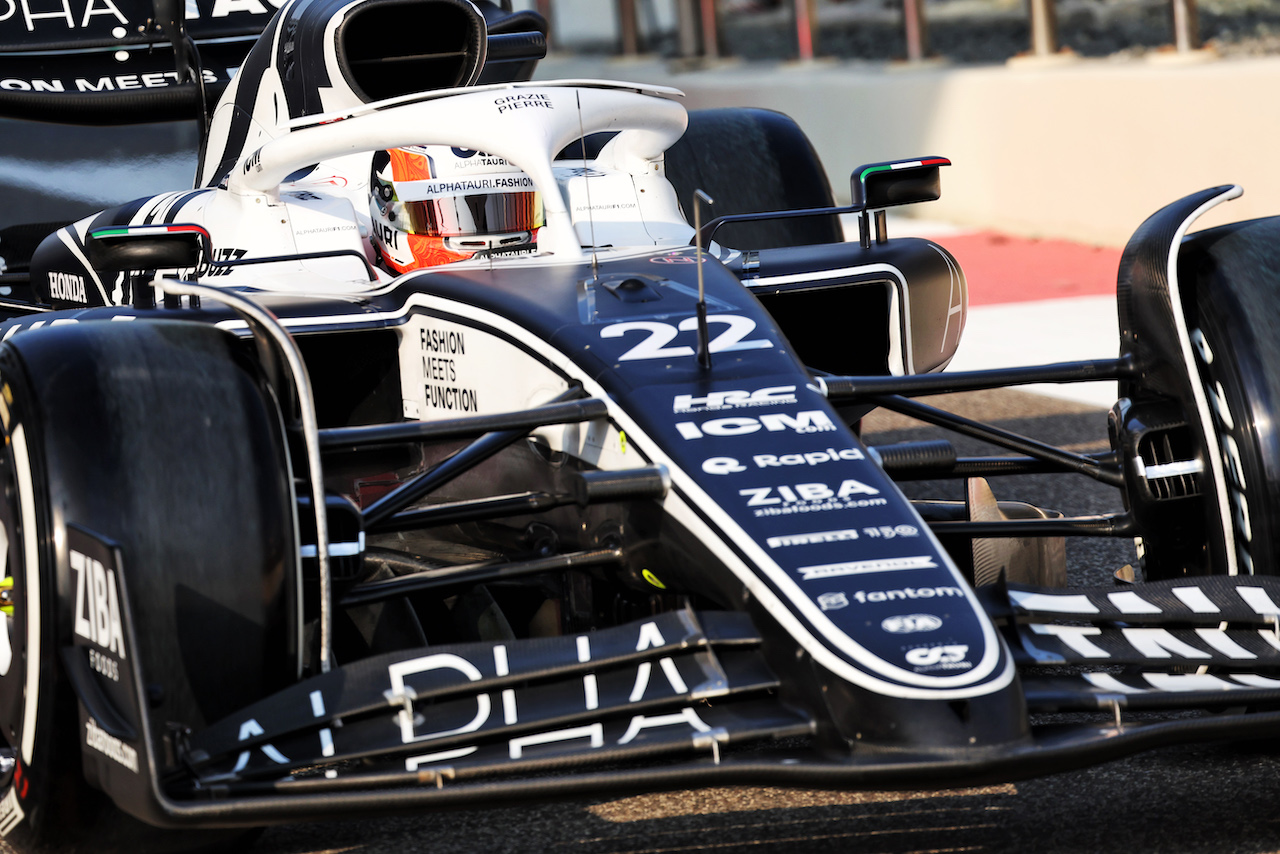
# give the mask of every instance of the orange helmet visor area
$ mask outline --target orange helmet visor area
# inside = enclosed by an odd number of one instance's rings
[[[543,225],[543,212],[540,194],[536,192],[461,195],[422,201],[402,202],[397,204],[402,220],[399,225],[411,234],[435,237],[463,237],[533,231]]]
[[[403,273],[469,259],[477,253],[519,249],[534,246],[538,230],[545,224],[542,197],[522,173],[506,171],[441,180],[427,152],[392,148],[386,152],[390,175],[375,157],[371,187],[373,216],[384,221],[397,237],[389,247],[378,240],[380,253],[387,268]],[[445,188],[455,186],[472,192],[449,193]],[[437,184],[427,188],[412,185],[436,180]],[[405,200],[400,193],[426,195]],[[476,191],[484,185],[488,192]]]
[[[405,235],[413,261],[409,264],[402,263],[382,249],[380,253],[387,267],[399,273],[407,273],[427,267],[433,267],[469,259],[481,251],[502,249],[507,245],[532,247],[536,240],[536,232],[526,234],[512,235],[505,240],[501,238],[476,241],[474,246],[468,246],[466,239],[450,239],[414,234]]]

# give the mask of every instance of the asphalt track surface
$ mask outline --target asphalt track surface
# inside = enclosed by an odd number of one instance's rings
[[[653,854],[660,852],[955,852],[1263,852],[1280,850],[1280,744],[1206,744],[1167,749],[1090,769],[997,786],[940,792],[923,781],[918,792],[814,791],[756,787],[730,787],[519,806],[494,805],[492,809],[270,828],[252,850],[285,854],[345,854],[349,852],[572,852],[576,854]],[[1106,413],[1095,407],[1014,391],[994,391],[936,399],[955,411],[994,422],[1006,428],[1082,451],[1105,449]],[[1116,492],[1077,475],[991,479],[997,497],[1032,501],[1069,513],[1097,513],[1120,509]],[[1067,544],[1072,583],[1106,584],[1114,569],[1132,560],[1132,545],[1127,540],[1072,540]],[[935,436],[935,430],[896,416],[873,415],[864,422],[864,437],[873,445]],[[922,497],[960,497],[958,485],[931,482],[912,485],[911,492]],[[981,446],[957,440],[961,453],[991,452]]]

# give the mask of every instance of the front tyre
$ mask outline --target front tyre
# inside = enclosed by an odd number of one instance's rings
[[[1280,532],[1280,357],[1274,319],[1280,316],[1280,291],[1275,282],[1280,266],[1280,219],[1268,218],[1198,232],[1185,242],[1179,256],[1179,278],[1186,288],[1187,326],[1194,354],[1194,370],[1189,371],[1191,382],[1199,382],[1208,410],[1211,429],[1205,431],[1205,467],[1220,472],[1215,501],[1206,502],[1216,518],[1208,520],[1209,530],[1224,530],[1223,540],[1211,559],[1216,571],[1233,568],[1237,574],[1276,574],[1280,569],[1276,540]]]
[[[191,851],[235,844],[243,831],[159,829],[134,817],[164,823],[149,787],[153,761],[161,781],[182,774],[168,733],[201,727],[294,681],[300,673],[301,620],[294,506],[285,428],[275,399],[240,341],[216,328],[192,322],[138,321],[130,323],[84,322],[19,332],[0,346],[0,544],[12,606],[0,638],[0,833],[18,849],[74,846],[78,851]]]
[[[0,356],[0,419],[5,444],[0,449],[0,553],[8,595],[3,610],[4,631],[0,632],[0,801],[0,832],[8,842],[20,848],[68,840],[81,812],[100,799],[80,779],[78,739],[54,737],[55,731],[68,732],[77,725],[73,697],[59,682],[59,668],[53,657],[56,641],[54,613],[56,603],[47,499],[39,439],[40,427],[28,405],[20,370],[10,352]]]

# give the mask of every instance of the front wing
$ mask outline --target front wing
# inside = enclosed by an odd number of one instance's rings
[[[1279,726],[1280,672],[1280,579],[1214,577],[1122,587],[1069,590],[996,585],[982,589],[980,598],[1019,664],[1024,728],[959,747],[919,741],[896,749],[833,738],[826,705],[851,699],[837,690],[808,690],[814,665],[758,613],[683,610],[604,630],[562,637],[433,647],[377,656],[307,679],[206,728],[148,748],[175,752],[185,774],[161,779],[159,755],[147,756],[138,771],[147,778],[148,803],[122,804],[152,822],[171,825],[240,825],[539,798],[747,783],[839,788],[982,784],[1070,769],[1173,743],[1270,736]],[[892,725],[908,732],[944,711],[959,718],[970,713],[968,701],[900,701]],[[85,703],[91,753],[118,765],[110,710]]]

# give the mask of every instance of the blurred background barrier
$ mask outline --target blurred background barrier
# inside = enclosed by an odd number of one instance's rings
[[[539,69],[538,76],[627,79],[682,88],[689,108],[751,105],[779,110],[793,116],[812,138],[840,199],[848,200],[847,175],[860,163],[929,154],[949,156],[956,165],[945,172],[942,200],[916,208],[914,215],[1019,235],[1121,247],[1146,216],[1182,195],[1217,184],[1240,183],[1246,196],[1211,213],[1204,225],[1280,213],[1280,171],[1271,152],[1280,134],[1280,113],[1272,105],[1280,84],[1280,0],[1129,0],[597,0],[541,0],[552,14],[552,53]]]
[[[840,200],[848,200],[847,175],[858,164],[928,154],[948,155],[956,164],[945,172],[942,200],[913,210],[914,215],[1013,234],[1121,246],[1147,214],[1188,192],[1223,183],[1241,183],[1246,196],[1210,214],[1214,222],[1280,213],[1280,171],[1271,152],[1280,136],[1280,112],[1272,106],[1280,84],[1280,0],[507,0],[514,9],[538,9],[552,22],[552,51],[539,76],[636,80],[680,87],[690,108],[750,105],[776,109],[794,116],[815,142]],[[182,123],[94,130],[93,145],[64,125],[0,122],[0,226],[54,218],[56,209],[81,214],[164,190],[190,186],[195,163],[195,128]]]
[[[726,57],[812,59],[828,56],[868,59],[894,58],[916,63],[956,52],[952,43],[935,52],[929,38],[931,16],[940,16],[951,43],[959,29],[995,27],[1011,32],[982,37],[978,42],[1004,41],[1008,56],[1046,57],[1077,52],[1074,46],[1059,43],[1059,8],[1071,31],[1119,27],[1113,38],[1084,32],[1087,53],[1131,48],[1133,42],[1182,53],[1198,51],[1202,44],[1197,0],[638,0],[636,0],[504,0],[505,7],[535,9],[552,21],[552,38],[562,50],[610,53],[630,57],[652,52],[688,61],[715,61]],[[1212,21],[1243,16],[1265,23],[1280,16],[1265,0],[1213,0]],[[994,44],[979,46],[988,61],[998,49]],[[973,51],[960,49],[957,59],[971,61]],[[879,42],[870,51],[865,41]],[[1009,50],[1011,40],[1021,43]]]

